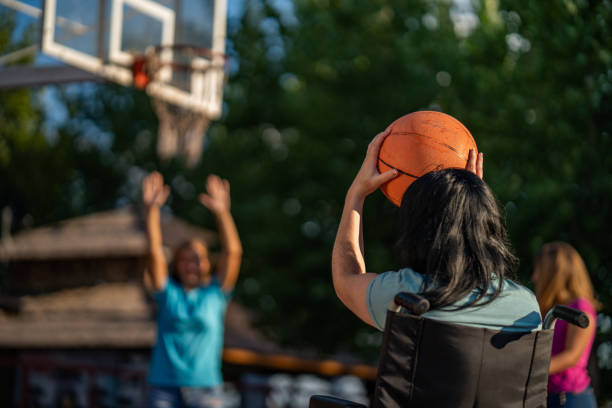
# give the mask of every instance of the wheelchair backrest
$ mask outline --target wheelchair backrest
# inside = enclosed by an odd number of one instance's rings
[[[523,333],[498,331],[452,324],[394,311],[388,311],[375,391],[374,407],[456,407],[460,408],[485,407],[546,407],[547,382],[553,331],[545,330]]]

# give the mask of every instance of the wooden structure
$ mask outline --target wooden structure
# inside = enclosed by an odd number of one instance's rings
[[[81,393],[81,405],[87,406],[101,398],[115,398],[109,404],[120,404],[119,397],[127,404],[142,404],[149,352],[155,340],[154,304],[143,283],[147,246],[143,222],[138,210],[130,207],[68,220],[54,225],[22,232],[13,237],[4,237],[0,243],[0,259],[7,267],[8,292],[0,296],[0,381],[7,386],[7,393],[0,393],[0,406],[10,406],[17,401],[30,404],[37,395],[46,395],[49,381],[55,381],[54,404],[62,397],[60,388],[70,389],[77,383],[88,390]],[[230,303],[226,316],[225,343],[223,353],[225,377],[237,381],[243,372],[269,372],[310,373],[328,377],[351,374],[370,381],[375,377],[375,367],[336,359],[322,359],[314,353],[287,350],[268,340],[251,325],[251,313],[235,301]],[[169,214],[162,214],[163,245],[169,252],[190,237],[198,237],[214,248],[216,237],[214,233],[191,225]]]

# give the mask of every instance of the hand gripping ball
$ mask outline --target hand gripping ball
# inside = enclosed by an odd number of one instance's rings
[[[468,160],[469,149],[478,150],[473,137],[466,127],[450,115],[434,111],[418,111],[401,117],[388,126],[391,131],[382,143],[378,158],[378,169],[381,173],[394,168],[400,172],[398,176],[381,186],[381,190],[389,200],[399,207],[406,189],[419,177],[432,171],[448,168],[465,168]]]

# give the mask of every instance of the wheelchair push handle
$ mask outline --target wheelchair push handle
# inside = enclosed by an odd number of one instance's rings
[[[556,319],[560,319],[577,326],[581,328],[585,328],[589,326],[589,319],[585,312],[566,306],[558,305],[552,308],[546,315],[544,322],[544,329],[550,329],[553,325]]]
[[[401,307],[403,307],[410,313],[418,316],[428,311],[430,307],[429,301],[423,297],[413,293],[405,292],[401,292],[396,295],[393,302],[392,307],[394,311],[398,312]]]

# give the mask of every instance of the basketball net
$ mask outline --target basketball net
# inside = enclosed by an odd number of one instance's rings
[[[150,95],[158,120],[158,131],[157,152],[161,159],[168,160],[174,157],[183,157],[189,167],[194,167],[199,162],[210,120],[205,113],[185,108],[168,102],[160,98]],[[144,55],[136,56],[132,65],[133,85],[140,89],[146,89],[149,84],[157,79],[163,65],[173,69],[179,69],[189,71],[193,69],[190,65],[162,64],[160,59],[161,47],[149,47]],[[202,50],[191,47],[177,47],[178,52],[185,52],[187,59],[196,53],[201,56]]]
[[[158,136],[157,149],[159,157],[166,160],[173,157],[180,156],[184,157],[189,167],[194,167],[199,162],[204,144],[206,132],[210,122],[209,118],[203,113],[189,110],[169,103],[154,97],[152,97],[152,103],[158,118]]]

